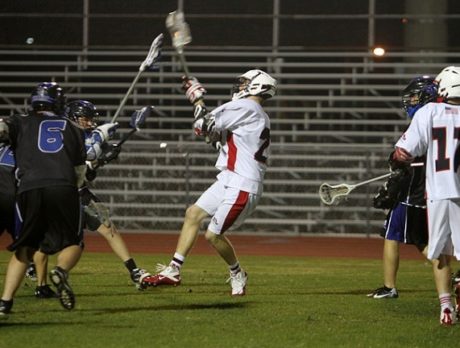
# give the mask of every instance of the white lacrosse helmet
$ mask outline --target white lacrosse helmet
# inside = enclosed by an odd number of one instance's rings
[[[276,94],[276,89],[277,81],[268,74],[261,70],[256,69],[250,70],[243,74],[237,77],[237,81],[233,87],[232,92],[232,100],[241,99],[251,95],[254,96],[259,96],[265,99],[268,99],[272,97]]]
[[[455,98],[460,98],[460,67],[450,66],[443,69],[437,76],[435,80],[438,84],[438,95],[446,99]]]

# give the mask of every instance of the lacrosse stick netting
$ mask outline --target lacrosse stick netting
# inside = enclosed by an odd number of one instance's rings
[[[326,183],[321,184],[319,191],[319,195],[322,202],[327,205],[338,204],[341,198],[345,198],[348,194],[356,188],[367,184],[376,181],[389,177],[392,173],[388,173],[362,182],[355,184],[344,184],[346,183],[335,185],[330,185]]]

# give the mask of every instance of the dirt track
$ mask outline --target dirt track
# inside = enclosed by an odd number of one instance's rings
[[[239,255],[295,256],[316,257],[335,257],[380,259],[382,255],[383,238],[349,237],[317,237],[313,236],[295,237],[239,235],[235,233],[228,235]],[[124,233],[123,237],[131,253],[173,253],[175,248],[178,235],[162,233]],[[107,243],[100,235],[93,233],[87,233],[85,240],[85,251],[90,252],[112,252]],[[204,239],[201,234],[194,248],[193,253],[200,254],[214,254],[215,252]],[[421,259],[420,255],[414,246],[401,245],[401,259]],[[11,238],[5,232],[0,238],[0,250],[4,250]]]

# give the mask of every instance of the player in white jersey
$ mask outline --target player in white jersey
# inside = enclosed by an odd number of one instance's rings
[[[429,232],[428,253],[427,257],[432,260],[438,260],[438,269],[446,269],[446,272],[435,272],[434,276],[441,305],[441,315],[440,320],[442,325],[452,325],[457,319],[455,312],[460,309],[458,302],[455,311],[453,307],[450,292],[450,258],[453,253],[457,259],[460,259],[460,175],[458,171],[460,156],[460,67],[447,67],[436,78],[439,84],[438,93],[443,99],[443,103],[429,103],[420,109],[408,129],[396,144],[394,159],[403,163],[410,163],[415,156],[420,156],[426,153],[426,181],[428,226]]]
[[[203,102],[203,96],[206,91],[196,78],[185,78],[183,87],[187,97],[194,106],[195,120],[194,125],[196,135],[205,137],[206,141],[219,149],[219,155],[215,167],[220,171],[216,180],[186,212],[185,218],[174,256],[168,266],[160,266],[160,273],[155,276],[151,285],[180,285],[180,269],[186,257],[191,250],[197,237],[201,223],[206,217],[212,217],[204,236],[229,266],[232,295],[237,296],[245,294],[247,274],[240,266],[233,247],[224,234],[230,227],[234,228],[238,226],[254,211],[263,191],[263,183],[270,142],[270,119],[261,106],[264,101],[274,96],[276,91],[276,80],[262,70],[251,70],[239,76],[234,88],[232,101],[226,103],[208,113]]]

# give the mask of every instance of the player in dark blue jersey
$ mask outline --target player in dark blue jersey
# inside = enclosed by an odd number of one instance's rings
[[[15,173],[16,164],[15,157],[10,145],[0,144],[0,231],[0,236],[5,229],[11,236],[13,240],[16,238],[20,228],[20,222],[16,216],[15,211],[15,202],[16,186]],[[35,296],[38,298],[53,298],[57,296],[47,283],[47,272],[46,268],[47,260],[46,255],[36,251],[33,257],[39,271],[39,273],[36,272],[34,263],[29,264],[29,269],[33,264],[34,279],[37,283],[35,289]]]
[[[99,133],[97,125],[98,112],[95,106],[91,102],[84,100],[77,100],[71,102],[66,105],[65,112],[66,116],[80,125],[83,129],[85,133],[85,143],[88,157],[98,157],[97,161],[88,161],[86,180],[85,184],[79,190],[84,210],[83,221],[82,226],[92,231],[96,231],[102,235],[107,241],[114,252],[122,261],[130,273],[130,277],[138,289],[143,290],[145,287],[144,282],[153,276],[143,269],[138,267],[135,261],[131,255],[122,237],[109,215],[109,211],[103,204],[98,197],[91,192],[88,186],[88,182],[94,180],[96,176],[96,169],[101,166],[117,158],[121,148],[108,143],[105,137]],[[98,141],[99,138],[104,139],[104,141]],[[108,128],[113,127],[109,124]]]
[[[374,199],[374,208],[389,210],[381,233],[384,238],[383,261],[384,285],[368,294],[368,297],[377,298],[395,298],[399,296],[396,286],[396,281],[399,264],[399,243],[415,245],[419,251],[426,256],[426,247],[428,243],[428,231],[426,213],[425,186],[425,157],[418,157],[412,167],[401,167],[395,170],[388,180],[380,190]],[[421,76],[412,80],[405,89],[402,97],[403,107],[407,115],[411,119],[416,115],[416,111],[426,104],[435,101],[437,97],[437,86],[433,78],[428,76]],[[392,157],[391,153],[390,162]]]
[[[70,270],[76,265],[81,255],[79,231],[80,214],[78,188],[84,177],[86,154],[83,132],[62,115],[65,99],[63,91],[56,83],[46,82],[38,85],[33,91],[31,97],[32,110],[29,115],[14,115],[0,121],[0,141],[8,141],[16,157],[16,176],[18,180],[17,203],[22,225],[17,237],[8,249],[14,253],[9,263],[0,304],[0,316],[10,312],[13,304],[13,298],[23,279],[31,255],[38,250],[48,255],[58,253],[56,266],[50,271],[50,279],[55,286],[62,306],[69,310],[74,308],[75,297],[68,280]]]

